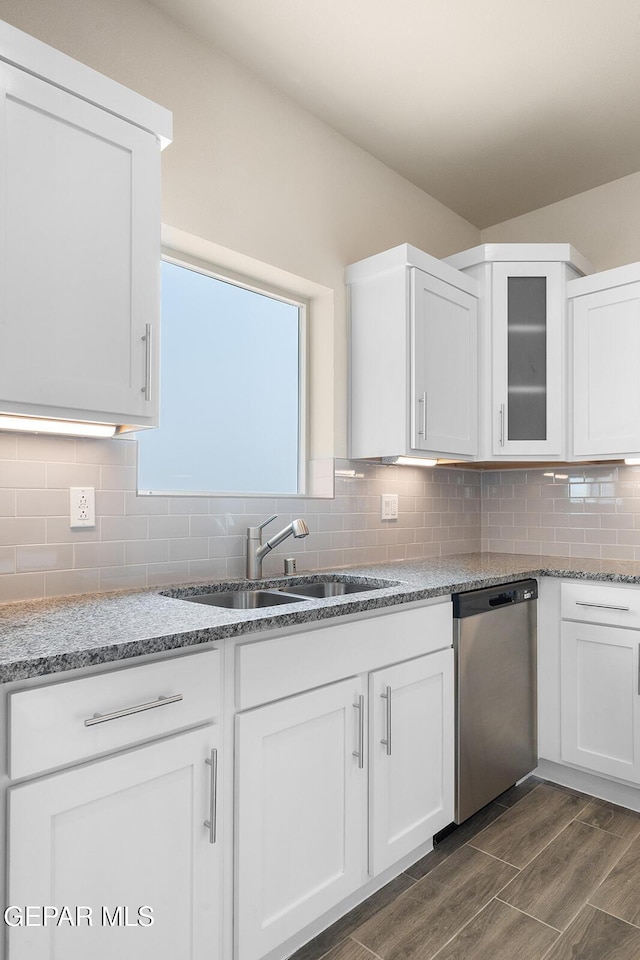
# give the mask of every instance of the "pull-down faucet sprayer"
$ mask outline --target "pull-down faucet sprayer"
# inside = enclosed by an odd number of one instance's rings
[[[246,579],[259,579],[262,574],[262,561],[267,554],[292,534],[295,538],[304,538],[310,533],[309,528],[303,519],[296,519],[268,540],[262,545],[262,529],[278,516],[274,514],[257,527],[248,527],[247,532]]]

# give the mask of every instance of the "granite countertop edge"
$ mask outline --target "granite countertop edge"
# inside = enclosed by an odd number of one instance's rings
[[[229,610],[198,603],[186,603],[183,597],[207,591],[205,582],[191,584],[0,604],[0,682],[8,682],[125,660],[164,651],[184,649],[219,640],[338,618],[344,615],[372,611],[538,576],[640,584],[640,563],[492,553],[475,553],[428,559],[349,566],[301,574],[294,578],[273,577],[262,580],[260,585],[281,587],[310,578],[360,580],[386,585],[379,590],[323,599],[305,599],[291,604],[248,611]],[[245,586],[245,581],[217,581],[214,590]]]

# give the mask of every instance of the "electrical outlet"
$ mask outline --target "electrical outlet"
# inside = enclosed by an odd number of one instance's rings
[[[72,487],[70,490],[70,528],[83,528],[95,526],[95,489],[91,487]]]
[[[381,520],[391,520],[398,519],[398,494],[383,494],[381,497]]]

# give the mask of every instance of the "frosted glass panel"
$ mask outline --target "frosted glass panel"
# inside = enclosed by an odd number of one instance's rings
[[[507,333],[508,365],[508,440],[547,440],[547,428],[546,299],[546,277],[516,277],[508,277],[508,310]]]
[[[295,494],[298,490],[299,426],[299,367],[300,307],[175,264],[162,262],[162,326],[160,428],[139,433],[138,490],[145,492],[169,492]]]

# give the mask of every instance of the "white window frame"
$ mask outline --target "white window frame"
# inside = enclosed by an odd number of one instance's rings
[[[217,270],[223,278],[253,285],[260,291],[272,291],[298,303],[306,303],[306,387],[304,419],[306,431],[304,463],[306,482],[300,493],[282,495],[289,500],[308,498],[330,499],[335,496],[336,400],[336,289],[268,262],[234,250],[167,224],[162,224],[162,254],[190,265]],[[235,493],[231,496],[248,497],[252,494]],[[210,496],[225,496],[216,492]]]

